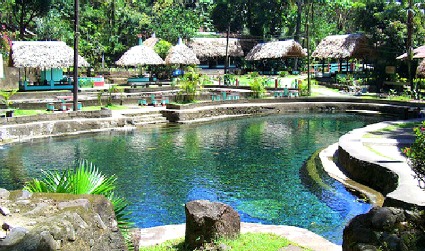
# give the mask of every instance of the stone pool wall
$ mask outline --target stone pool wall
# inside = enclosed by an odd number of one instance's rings
[[[100,111],[76,112],[59,113],[7,118],[1,118],[0,129],[0,144],[25,141],[30,139],[37,138],[89,132],[103,131],[107,131],[115,129],[124,129],[128,126],[133,127],[134,118],[130,117],[112,117],[111,110],[102,110]]]
[[[230,103],[224,102],[213,102],[185,105],[179,105],[171,104],[167,105],[167,109],[162,112],[168,121],[176,123],[185,123],[201,121],[208,119],[238,116],[258,115],[277,114],[300,112],[309,112],[336,111],[340,112],[364,110],[375,111],[388,114],[392,114],[399,117],[408,116],[405,106],[388,104],[381,104],[358,102],[351,102],[343,101],[337,102],[306,99],[307,100],[297,99],[298,100],[288,99],[272,100],[257,100],[253,103],[248,100],[242,100]]]

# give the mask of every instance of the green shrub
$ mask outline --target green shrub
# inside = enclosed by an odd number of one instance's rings
[[[201,76],[194,68],[190,67],[189,66],[183,77],[181,80],[178,80],[178,84],[180,85],[180,90],[177,97],[178,102],[186,103],[190,103],[195,101],[195,98],[197,90],[201,87]]]
[[[288,71],[280,71],[279,73],[279,77],[285,77],[289,75]]]
[[[4,105],[5,103],[6,108],[10,108],[10,107],[13,102],[10,100],[12,96],[18,92],[18,89],[14,89],[10,91],[0,91],[0,95],[3,99],[1,101]]]
[[[250,78],[255,79],[253,78],[258,78],[259,77],[259,73],[257,72],[250,72],[249,74]]]
[[[260,77],[257,77],[250,81],[249,82],[250,88],[251,86],[252,96],[254,98],[261,98],[265,94],[266,90],[264,86],[264,79]]]
[[[418,179],[419,185],[422,189],[425,189],[425,120],[421,124],[413,129],[415,133],[416,137],[415,142],[409,147],[403,149],[403,151],[406,155],[408,157],[408,161],[411,168],[415,173],[415,177]]]
[[[76,166],[60,171],[42,171],[45,176],[41,179],[32,179],[25,184],[24,189],[30,192],[59,193],[80,194],[94,194],[103,195],[110,200],[113,205],[118,224],[118,226],[122,232],[128,244],[129,244],[129,229],[133,224],[129,219],[129,214],[131,213],[125,211],[128,204],[124,198],[118,197],[113,193],[116,187],[115,183],[117,179],[114,175],[107,177],[98,170],[93,163],[82,160]]]

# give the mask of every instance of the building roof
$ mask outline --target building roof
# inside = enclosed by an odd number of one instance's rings
[[[299,57],[303,57],[307,56],[306,50],[302,48],[300,44],[293,40],[289,40],[285,41],[276,41],[258,44],[247,54],[246,59],[249,60],[254,60],[271,59],[278,58]]]
[[[116,61],[116,64],[122,66],[136,66],[151,65],[155,65],[164,64],[164,62],[158,54],[151,48],[147,46],[143,45],[137,45],[132,47],[121,56],[120,59]]]
[[[226,50],[227,38],[192,38],[188,45],[195,53],[198,58],[202,60],[211,58],[224,57],[226,56]],[[234,38],[229,38],[228,51],[228,55],[234,57],[240,57],[244,56],[244,51],[243,53],[242,47],[239,40]]]
[[[179,39],[179,40],[178,44],[170,48],[170,49],[166,58],[165,59],[165,63],[168,64],[174,64],[191,65],[200,64],[200,62],[193,50],[188,47]]]
[[[328,58],[334,58],[338,59],[351,58],[364,59],[369,58],[374,56],[374,48],[370,44],[368,39],[365,35],[361,34],[347,34],[345,35],[334,35],[325,37],[317,46],[315,51],[313,52],[311,56],[317,58],[323,59]]]
[[[59,41],[13,41],[11,51],[12,66],[17,67],[39,68],[44,69],[71,67],[74,63],[74,50],[63,42]],[[88,67],[89,65],[87,61],[82,57],[78,55],[78,67]]]

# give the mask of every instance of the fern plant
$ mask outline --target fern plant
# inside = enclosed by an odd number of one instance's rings
[[[42,170],[44,176],[41,180],[35,178],[25,183],[24,190],[31,192],[58,193],[81,194],[92,194],[103,195],[111,201],[117,220],[118,226],[129,244],[129,229],[133,224],[129,218],[130,212],[125,210],[128,205],[127,201],[124,198],[118,197],[114,194],[116,178],[114,175],[108,177],[102,174],[94,164],[85,160],[80,160],[77,166],[61,171],[46,171]]]

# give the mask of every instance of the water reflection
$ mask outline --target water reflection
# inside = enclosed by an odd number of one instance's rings
[[[109,133],[35,141],[31,143],[9,146],[0,151],[0,156],[4,161],[0,165],[0,186],[10,189],[19,188],[26,179],[40,176],[40,169],[62,169],[81,158],[92,161],[107,175],[115,174],[118,178],[117,194],[128,199],[133,219],[138,227],[148,227],[160,225],[181,223],[185,222],[184,205],[187,201],[197,199],[206,199],[228,203],[240,213],[243,221],[291,225],[307,228],[337,243],[341,243],[342,228],[353,215],[367,211],[370,205],[359,202],[338,183],[327,177],[323,177],[330,190],[311,182],[305,182],[299,170],[303,164],[316,150],[336,142],[341,135],[354,128],[362,127],[366,124],[381,121],[379,117],[365,117],[343,114],[294,114],[290,115],[248,118],[198,125],[163,128],[142,129],[136,132],[124,133]]]

